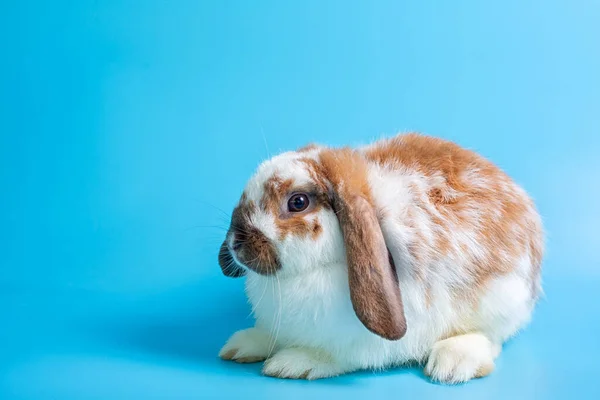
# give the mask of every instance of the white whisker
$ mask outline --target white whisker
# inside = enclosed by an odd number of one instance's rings
[[[274,324],[274,326],[276,322],[277,327],[274,339],[273,338],[273,343],[271,348],[270,348],[268,357],[270,357],[273,351],[275,350],[276,344],[280,330],[281,325],[282,313],[282,304],[281,287],[279,279],[277,274],[275,274],[275,277],[277,281],[279,298],[278,307],[278,312]]]
[[[262,293],[259,299],[256,303],[251,309],[250,315],[254,314],[256,310],[260,304],[267,290],[267,286],[268,286],[267,282],[265,280],[264,288]]]
[[[267,142],[265,133],[264,132],[263,126],[261,124],[261,132],[263,139],[268,158],[271,158],[271,156]]]

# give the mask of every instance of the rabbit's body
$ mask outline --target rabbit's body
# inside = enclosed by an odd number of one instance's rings
[[[221,357],[241,361],[255,361],[269,357],[263,370],[270,376],[320,378],[360,369],[377,369],[410,362],[427,362],[426,372],[441,381],[459,382],[491,372],[502,343],[528,322],[540,291],[540,266],[543,248],[543,236],[541,222],[533,204],[524,191],[488,161],[449,142],[418,135],[403,135],[348,153],[317,147],[282,155],[262,165],[245,191],[246,202],[261,204],[248,214],[247,222],[259,229],[274,246],[280,265],[276,273],[248,272],[246,288],[257,322],[256,327],[234,335],[222,351]],[[357,234],[359,243],[379,249],[377,240],[365,235],[371,226],[368,222],[352,230],[352,208],[362,209],[353,202],[357,192],[369,202],[396,272],[401,299],[393,300],[384,292],[385,302],[379,303],[370,296],[383,290],[375,283],[360,291],[356,280],[370,276],[369,268],[353,275],[360,260],[349,244]],[[286,181],[290,187],[315,182],[333,192],[332,210],[325,206],[315,208],[301,220],[270,216],[265,194],[274,175],[279,189]],[[398,320],[385,301],[401,304],[403,313]],[[384,259],[371,256],[362,257],[368,263],[385,264]],[[379,319],[379,313],[393,313]],[[354,215],[370,214],[364,210]]]

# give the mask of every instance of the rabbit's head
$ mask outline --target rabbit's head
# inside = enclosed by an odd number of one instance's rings
[[[231,224],[219,254],[219,263],[225,275],[235,277],[250,273],[265,275],[277,274],[282,277],[305,273],[311,269],[347,265],[350,295],[355,312],[364,325],[374,333],[391,340],[399,339],[405,334],[406,325],[399,286],[393,260],[385,244],[369,185],[367,165],[361,153],[348,149],[330,149],[318,146],[310,146],[301,150],[281,154],[263,163],[248,183],[232,215]]]

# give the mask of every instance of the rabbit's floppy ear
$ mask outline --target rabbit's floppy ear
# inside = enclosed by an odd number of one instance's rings
[[[396,340],[403,337],[407,330],[401,294],[393,261],[386,245],[372,201],[371,193],[367,178],[367,166],[363,156],[350,149],[326,150],[320,153],[320,161],[324,174],[331,184],[331,199],[333,208],[339,220],[345,243],[351,300],[356,314],[365,327],[375,334],[390,340]]]

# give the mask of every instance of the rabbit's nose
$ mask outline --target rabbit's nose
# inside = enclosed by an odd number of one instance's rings
[[[234,234],[232,246],[232,250],[237,251],[242,247],[244,240],[243,235],[242,235],[238,232],[234,233]]]

